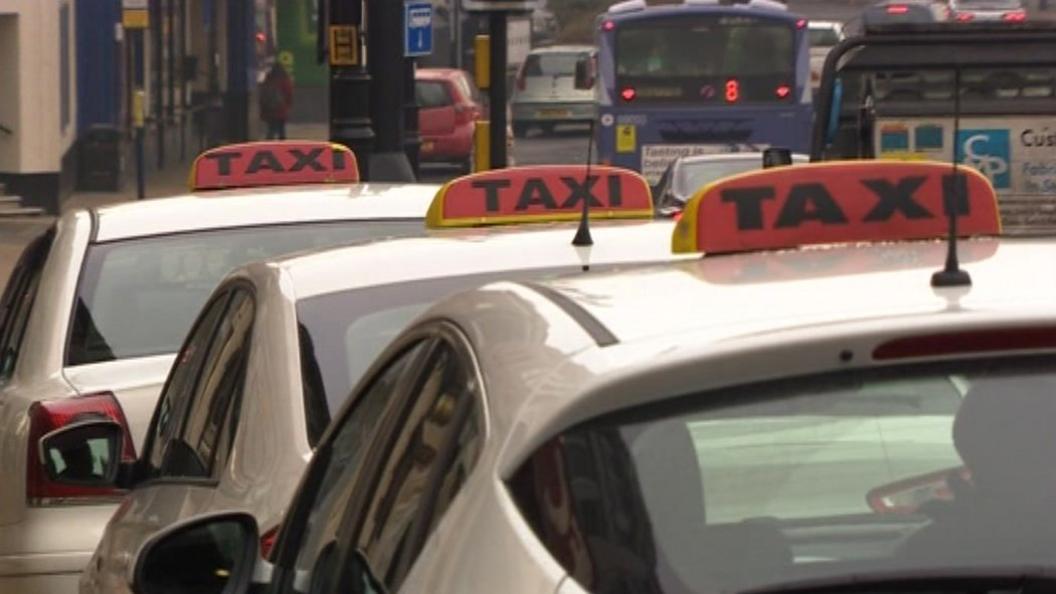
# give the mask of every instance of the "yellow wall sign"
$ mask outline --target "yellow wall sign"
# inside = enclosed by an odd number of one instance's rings
[[[616,151],[622,153],[633,153],[636,149],[636,126],[632,124],[628,125],[618,125],[616,128]]]
[[[122,26],[126,29],[146,29],[149,25],[149,12],[145,9],[124,9],[122,12]]]
[[[331,25],[329,29],[329,49],[330,65],[345,66],[359,65],[359,40],[357,27],[353,25]]]

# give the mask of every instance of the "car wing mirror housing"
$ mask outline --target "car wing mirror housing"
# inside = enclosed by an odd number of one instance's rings
[[[156,535],[144,544],[137,555],[131,582],[135,594],[248,594],[252,592],[254,583],[270,580],[271,566],[261,558],[259,529],[254,518],[247,513],[222,513],[196,517],[172,526]]]
[[[71,423],[44,435],[38,442],[39,456],[49,480],[61,484],[86,487],[111,487],[117,485],[119,472],[122,468],[121,460],[124,430],[120,424],[108,419],[90,419]]]

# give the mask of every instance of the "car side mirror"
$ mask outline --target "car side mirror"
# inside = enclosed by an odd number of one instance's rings
[[[244,513],[224,513],[196,517],[159,533],[142,546],[137,556],[133,580],[133,590],[138,594],[245,594],[250,592],[258,566],[262,569],[260,575],[270,577],[270,565],[260,558],[259,529],[253,517]]]
[[[793,163],[791,149],[780,147],[772,147],[764,150],[762,157],[762,168],[767,168],[792,165]]]
[[[120,424],[108,419],[91,419],[74,422],[44,435],[38,442],[39,455],[49,480],[56,483],[86,487],[110,487],[116,485],[120,468],[124,431]]]
[[[583,90],[587,90],[593,88],[594,84],[594,78],[590,68],[590,59],[579,59],[575,65],[575,78],[574,85],[576,89]]]

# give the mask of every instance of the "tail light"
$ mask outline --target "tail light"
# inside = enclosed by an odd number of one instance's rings
[[[601,27],[603,31],[608,32],[613,31],[616,27],[615,21],[607,20],[603,22]]]
[[[627,86],[623,88],[620,92],[621,98],[626,102],[630,102],[634,100],[636,96],[636,90],[632,87]]]
[[[107,418],[116,422],[124,428],[124,441],[122,451],[122,462],[134,462],[136,457],[127,421],[119,404],[112,393],[106,392],[58,400],[36,402],[30,408],[28,414],[29,422],[26,475],[26,491],[27,503],[32,506],[47,505],[57,500],[85,503],[94,500],[110,500],[123,494],[122,490],[116,489],[58,484],[50,481],[39,454],[38,441],[48,433],[85,418]]]
[[[967,12],[960,12],[955,15],[956,21],[961,22],[968,22],[974,20],[974,14]]]
[[[1021,10],[1017,10],[1019,11],[1014,11],[1003,14],[1002,20],[1008,22],[1026,22],[1026,12]]]
[[[775,90],[775,95],[780,99],[787,99],[791,94],[791,87],[788,85],[779,85]]]
[[[276,527],[262,534],[260,538],[260,543],[261,557],[268,560],[276,542],[279,530],[278,525]]]
[[[909,9],[908,10],[908,6],[901,4],[894,4],[886,7],[886,12],[889,14],[898,15],[907,14]]]
[[[808,22],[806,19],[801,19],[796,20],[796,28],[799,29],[803,29],[807,26]]]

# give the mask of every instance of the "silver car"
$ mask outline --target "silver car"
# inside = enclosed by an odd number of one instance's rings
[[[722,178],[759,169],[763,166],[763,152],[742,152],[688,156],[676,159],[669,165],[654,190],[656,213],[661,216],[672,216],[682,211],[685,204],[698,190],[711,183]],[[792,154],[792,164],[809,162],[808,155]]]
[[[1012,24],[1025,22],[1027,18],[1026,10],[1022,0],[949,0],[949,8],[950,18],[957,22],[1004,22]]]
[[[594,120],[596,113],[593,66],[597,50],[592,46],[562,45],[535,49],[526,58],[518,72],[511,102],[514,135],[524,137],[531,126],[539,126],[545,132],[551,132],[558,123],[588,123]]]

